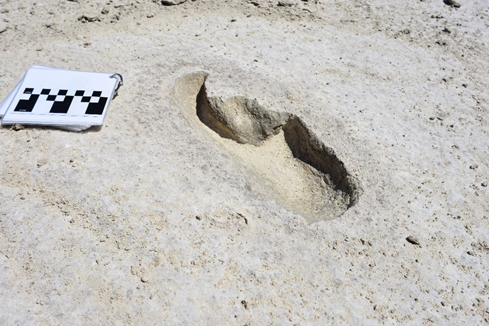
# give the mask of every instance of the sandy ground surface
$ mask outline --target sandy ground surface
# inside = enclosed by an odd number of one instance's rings
[[[7,325],[156,325],[362,325],[395,324],[481,325],[489,322],[489,153],[488,94],[489,84],[489,7],[485,1],[462,1],[460,9],[444,4],[442,0],[406,1],[357,0],[281,1],[195,0],[172,6],[146,0],[103,1],[27,0],[0,0],[0,96],[3,100],[32,64],[70,69],[121,73],[125,83],[111,105],[103,128],[78,133],[46,128],[0,129],[0,324]],[[273,193],[299,183],[289,171],[296,159],[271,143],[255,149],[249,145],[241,154],[223,145],[226,141],[204,126],[197,127],[186,109],[196,105],[195,93],[174,100],[174,85],[179,78],[202,70],[209,74],[206,85],[209,96],[226,98],[239,95],[256,100],[265,108],[298,116],[321,143],[331,149],[364,190],[357,203],[337,218],[312,221],[286,206]],[[256,160],[264,157],[267,147],[278,160]],[[270,171],[262,178],[252,170],[257,167]],[[274,187],[262,187],[266,178]]]

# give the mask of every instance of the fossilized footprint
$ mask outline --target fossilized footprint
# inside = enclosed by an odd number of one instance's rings
[[[357,202],[361,193],[361,188],[356,178],[349,174],[344,165],[336,156],[333,150],[325,146],[306,126],[301,119],[292,114],[275,112],[261,107],[257,101],[238,96],[224,100],[220,98],[207,96],[205,84],[207,74],[203,72],[196,72],[177,79],[173,93],[173,100],[193,126],[207,132],[247,170],[252,179],[250,183],[258,183],[256,190],[275,200],[287,209],[303,216],[310,222],[338,217]]]

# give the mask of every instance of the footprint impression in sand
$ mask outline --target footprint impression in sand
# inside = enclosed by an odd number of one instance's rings
[[[349,174],[344,165],[336,156],[333,150],[324,145],[305,125],[300,118],[292,114],[275,112],[261,107],[257,101],[238,96],[227,99],[207,96],[205,81],[208,75],[204,72],[196,72],[177,79],[173,93],[174,102],[181,110],[192,126],[206,132],[227,151],[249,172],[249,182],[255,190],[275,200],[287,209],[299,214],[311,222],[338,217],[357,202],[361,193],[361,188],[357,180]]]

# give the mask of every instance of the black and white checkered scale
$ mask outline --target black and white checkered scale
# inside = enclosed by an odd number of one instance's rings
[[[30,95],[28,99],[20,99],[14,111],[20,112],[32,112],[37,102],[41,96],[46,97],[45,100],[53,102],[52,106],[49,113],[68,113],[68,112],[73,101],[76,97],[81,97],[81,103],[88,103],[85,114],[90,115],[101,115],[103,112],[108,99],[107,97],[102,97],[102,92],[96,91],[91,92],[91,95],[86,94],[87,92],[83,90],[77,90],[72,94],[67,90],[59,90],[54,92],[50,89],[42,89],[40,93],[36,93],[34,88],[25,88],[23,94],[28,94]]]

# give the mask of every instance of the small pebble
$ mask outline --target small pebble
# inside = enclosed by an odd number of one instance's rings
[[[161,3],[162,5],[167,6],[178,5],[182,3],[186,2],[186,0],[162,0]]]
[[[419,247],[420,243],[417,237],[416,237],[412,235],[409,236],[405,239],[410,243],[414,245],[418,245]]]
[[[8,28],[8,26],[6,22],[2,21],[0,21],[0,33],[1,33],[5,32]]]
[[[292,6],[296,4],[296,1],[292,0],[279,0],[278,2],[278,6]]]
[[[483,182],[482,181],[481,186],[486,187],[487,187],[488,183],[487,185],[487,182]]]
[[[457,8],[461,7],[461,4],[457,2],[454,0],[444,0],[444,3],[447,5],[452,6]]]
[[[134,275],[141,275],[141,271],[139,267],[135,266],[131,266],[131,274]]]
[[[478,168],[478,165],[476,164],[474,164],[470,166],[470,169],[474,170]]]
[[[16,131],[23,130],[24,128],[24,126],[20,124],[16,124],[11,128]]]

